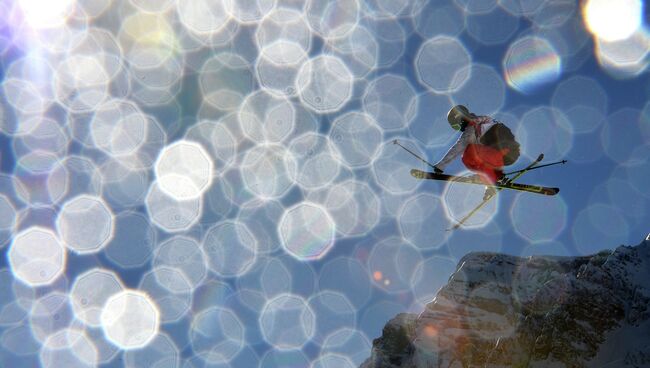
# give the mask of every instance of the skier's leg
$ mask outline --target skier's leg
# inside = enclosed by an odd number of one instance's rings
[[[485,163],[486,169],[487,170],[491,171],[490,176],[496,182],[500,181],[504,176],[502,168],[504,167],[504,153],[500,150],[487,146],[481,146],[481,153]]]
[[[467,147],[463,155],[462,160],[466,167],[471,170],[480,174],[481,178],[485,183],[490,185],[496,183],[503,175],[501,168],[503,165],[503,154],[498,150],[487,146],[476,144],[470,144]]]

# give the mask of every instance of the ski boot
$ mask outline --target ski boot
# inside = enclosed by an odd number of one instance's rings
[[[486,186],[485,191],[483,197],[483,201],[485,201],[489,199],[496,194],[496,188],[492,186]]]
[[[484,201],[488,199],[496,194],[496,188],[493,186],[486,186],[486,187],[483,198]],[[508,179],[507,178],[502,172],[498,172],[499,176],[496,182],[495,181],[495,185],[502,185],[506,183]]]

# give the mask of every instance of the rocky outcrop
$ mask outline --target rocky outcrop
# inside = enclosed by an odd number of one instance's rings
[[[403,313],[396,316],[385,325],[382,331],[382,337],[373,341],[373,356],[361,366],[368,367],[399,367],[411,359],[413,352],[413,347],[412,342],[415,337],[415,331],[417,316],[413,314]]]
[[[361,366],[365,368],[379,367],[650,367],[650,240],[635,247],[621,247],[585,257],[559,257],[537,256],[524,258],[492,253],[470,253],[463,258],[445,286],[419,316],[401,314],[387,324],[381,337],[374,341],[372,356]]]

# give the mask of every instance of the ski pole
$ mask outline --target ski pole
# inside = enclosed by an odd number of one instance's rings
[[[395,144],[399,146],[421,161],[425,163],[431,167],[435,169],[435,166],[431,164],[427,161],[407,148],[400,144],[396,138],[394,141],[393,139],[393,144]]]
[[[523,171],[529,171],[539,169],[545,167],[551,166],[553,165],[564,164],[568,162],[567,160],[561,160],[563,161],[559,161],[542,165],[533,167],[533,168],[524,169],[506,173],[503,175],[509,175],[519,173]]]

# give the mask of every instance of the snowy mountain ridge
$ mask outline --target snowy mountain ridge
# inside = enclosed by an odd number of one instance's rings
[[[385,325],[382,336],[373,342],[372,356],[362,364],[362,368],[387,367],[650,367],[650,238],[635,247],[623,246],[588,256],[572,257],[533,256],[525,258],[493,253],[471,253],[462,258],[449,280],[420,315],[400,314]]]

